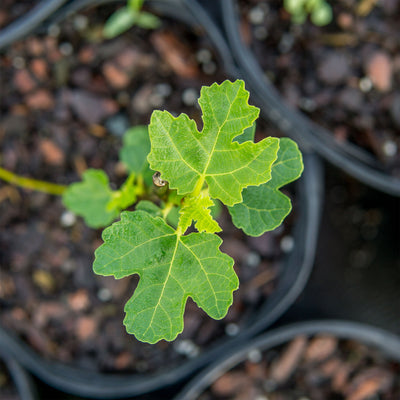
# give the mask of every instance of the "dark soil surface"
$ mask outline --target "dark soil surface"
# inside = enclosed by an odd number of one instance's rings
[[[200,110],[196,103],[201,86],[225,79],[210,45],[201,32],[192,32],[171,21],[163,21],[163,27],[154,32],[135,29],[111,41],[101,39],[101,25],[114,8],[104,7],[94,12],[76,15],[58,27],[52,27],[46,35],[32,36],[12,46],[0,58],[1,111],[0,130],[1,166],[20,175],[62,184],[77,181],[86,168],[104,168],[113,184],[121,184],[127,173],[118,161],[121,138],[127,127],[139,124],[148,124],[152,109],[165,109],[176,114],[184,112],[200,124]],[[280,265],[282,243],[291,243],[285,228],[255,239],[247,238],[232,226],[226,212],[222,214],[220,223],[224,230],[222,249],[235,259],[242,288],[234,294],[234,303],[225,319],[221,321],[210,320],[192,301],[188,303],[185,316],[185,330],[174,343],[161,342],[154,346],[141,343],[126,333],[122,323],[124,304],[132,294],[137,282],[135,277],[119,280],[97,276],[92,272],[93,252],[101,243],[101,230],[88,229],[83,222],[64,209],[60,198],[41,193],[24,190],[0,182],[0,323],[21,337],[45,357],[91,370],[148,372],[166,368],[196,356],[218,339],[236,335],[254,311],[273,291]]]
[[[375,349],[351,340],[338,339],[333,336],[323,334],[313,337],[298,336],[285,346],[261,352],[256,349],[249,352],[247,360],[218,378],[206,392],[200,396],[199,400],[223,399],[240,400],[258,399],[281,400],[309,399],[316,400],[369,400],[373,399],[390,400],[398,399],[400,395],[400,364],[389,360]]]
[[[395,176],[400,176],[400,46],[398,20],[400,5],[397,1],[389,0],[378,2],[374,1],[340,0],[333,2],[333,21],[325,27],[316,27],[309,21],[301,25],[292,24],[290,16],[283,8],[283,2],[279,0],[266,1],[258,0],[241,1],[242,29],[244,38],[251,47],[263,70],[290,105],[301,110],[317,123],[331,131],[336,140],[351,142],[373,154],[387,172]]]

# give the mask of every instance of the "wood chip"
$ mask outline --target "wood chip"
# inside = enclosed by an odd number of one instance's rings
[[[55,166],[60,166],[64,164],[65,159],[65,155],[61,148],[54,143],[51,139],[42,139],[39,144],[39,149],[44,158],[47,164]]]
[[[172,33],[165,31],[157,31],[151,36],[151,40],[154,46],[164,60],[176,74],[184,78],[196,78],[200,72],[196,61],[190,48],[183,44],[181,40]]]
[[[275,360],[271,366],[271,380],[272,380],[279,384],[284,383],[290,377],[293,372],[297,367],[306,348],[307,344],[307,338],[304,336],[299,336],[290,342],[290,343],[283,352],[279,359]]]
[[[54,106],[54,99],[52,95],[48,90],[44,89],[38,89],[38,90],[31,94],[27,95],[25,99],[27,104],[31,109],[38,110],[51,110]]]
[[[38,58],[31,60],[30,66],[31,70],[37,79],[41,81],[48,79],[48,66],[44,59]]]
[[[237,391],[245,385],[249,383],[247,376],[240,372],[231,371],[226,373],[218,379],[215,382],[212,386],[212,390],[215,395],[220,396],[230,396],[234,395]]]
[[[383,92],[389,91],[392,87],[392,77],[393,73],[392,69],[392,61],[390,57],[384,51],[378,51],[373,53],[367,63],[366,70],[368,76],[371,80],[375,88],[380,91]]]
[[[78,312],[83,311],[89,307],[90,303],[88,294],[87,290],[83,289],[80,289],[75,292],[69,295],[68,298],[68,302],[71,309]]]
[[[326,359],[334,353],[337,348],[338,341],[335,337],[327,335],[321,336],[316,337],[311,340],[309,345],[306,350],[305,355],[305,360],[308,362],[320,362]]]
[[[385,369],[378,367],[372,367],[363,371],[354,378],[349,385],[347,393],[346,400],[366,400],[379,393],[388,390],[392,386],[394,381],[394,377],[392,373]]]
[[[15,72],[13,80],[16,87],[21,93],[27,93],[33,90],[36,86],[36,84],[34,80],[30,74],[28,70],[24,69],[20,70],[18,70]]]

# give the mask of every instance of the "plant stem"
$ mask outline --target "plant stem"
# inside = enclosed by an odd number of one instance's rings
[[[37,180],[20,176],[11,172],[0,167],[0,178],[7,182],[18,186],[25,189],[31,189],[53,195],[62,195],[68,186],[51,183],[45,181]]]

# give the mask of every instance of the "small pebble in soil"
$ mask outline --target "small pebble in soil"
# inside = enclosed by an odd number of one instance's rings
[[[172,92],[172,88],[170,84],[166,83],[160,83],[155,86],[155,89],[156,93],[164,98],[168,97]]]
[[[240,329],[238,325],[234,323],[230,323],[226,325],[225,329],[225,333],[229,336],[236,336],[240,331]]]
[[[17,56],[13,58],[12,63],[13,67],[17,69],[21,69],[25,68],[26,64],[25,59],[23,57]]]
[[[192,358],[196,357],[199,353],[199,348],[190,340],[187,339],[183,340],[177,340],[174,344],[174,350],[179,354],[187,356],[188,358]]]
[[[60,27],[57,25],[53,24],[48,27],[48,35],[52,37],[58,37],[60,33]]]
[[[88,19],[86,16],[79,14],[74,17],[73,22],[74,28],[78,30],[78,31],[82,31],[87,28],[88,24]]]
[[[390,140],[386,140],[383,144],[382,148],[383,152],[387,157],[391,158],[395,156],[398,150],[397,145],[394,141]]]
[[[182,94],[182,101],[185,105],[190,106],[191,106],[195,105],[199,96],[199,95],[196,89],[192,88],[188,88],[184,90]]]
[[[122,137],[129,128],[130,127],[130,123],[129,118],[125,115],[120,113],[115,115],[114,115],[109,118],[105,121],[105,126],[108,131],[113,135],[117,137]]]
[[[362,92],[366,93],[370,91],[372,91],[371,90],[373,86],[371,79],[368,77],[364,77],[359,80],[359,87]]]
[[[69,56],[73,54],[73,47],[71,43],[67,42],[64,42],[59,45],[59,50],[63,56]]]
[[[248,15],[249,19],[250,22],[254,25],[259,25],[263,23],[265,18],[265,12],[263,8],[259,6],[255,6],[250,10]]]
[[[247,357],[248,360],[253,363],[257,363],[261,362],[262,358],[262,352],[257,349],[253,349],[248,352]]]
[[[65,227],[69,227],[73,226],[76,222],[77,219],[75,214],[70,211],[64,211],[61,216],[60,218],[60,222],[61,226]]]
[[[199,63],[204,64],[209,63],[211,60],[212,62],[212,56],[211,51],[205,48],[201,48],[196,54],[196,58]]]
[[[150,105],[157,108],[162,106],[164,102],[164,97],[159,94],[155,92],[153,92],[149,97],[149,101]]]
[[[245,257],[245,263],[248,267],[253,268],[257,267],[260,263],[261,259],[259,254],[257,252],[251,251],[247,253]]]
[[[292,251],[294,247],[294,240],[292,236],[287,235],[282,238],[280,244],[281,249],[284,253],[288,253]]]
[[[103,302],[107,302],[111,300],[112,299],[112,295],[111,291],[107,288],[100,288],[97,293],[97,296],[99,300]]]
[[[67,259],[61,266],[62,271],[67,274],[73,272],[76,268],[76,263],[72,260]]]

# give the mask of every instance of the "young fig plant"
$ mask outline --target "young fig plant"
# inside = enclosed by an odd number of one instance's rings
[[[332,8],[328,2],[324,0],[284,0],[284,7],[288,13],[291,13],[292,21],[297,24],[303,24],[306,20],[308,15],[310,15],[310,18],[313,24],[317,26],[323,26],[329,24],[332,20],[333,13]]]
[[[140,275],[139,284],[125,306],[124,323],[128,332],[143,342],[154,343],[164,339],[172,342],[183,329],[183,315],[186,302],[189,296],[212,318],[219,319],[224,317],[232,303],[233,293],[240,285],[233,268],[234,260],[220,251],[221,239],[216,233],[222,231],[211,210],[217,200],[225,204],[232,216],[233,223],[249,235],[257,236],[280,225],[291,209],[290,199],[278,189],[301,176],[303,167],[301,154],[293,140],[268,137],[254,144],[254,124],[259,114],[259,109],[248,104],[249,93],[245,89],[243,80],[227,81],[202,88],[199,102],[202,112],[203,128],[199,131],[194,121],[184,114],[175,117],[166,111],[153,111],[149,127],[150,149],[147,160],[159,180],[166,183],[166,200],[158,205],[145,200],[138,202],[135,211],[122,211],[120,220],[103,231],[103,244],[95,251],[94,272],[107,276],[111,275],[118,279],[134,274]],[[112,200],[126,197],[110,193],[105,178],[97,176],[102,188],[101,196],[94,190],[97,202],[114,218],[114,211],[123,208],[127,203]],[[143,151],[129,154],[123,149],[122,156],[127,165],[141,165],[132,172],[144,175]],[[173,210],[179,206],[178,218],[168,218]],[[131,199],[132,204],[138,197],[136,193]],[[192,224],[194,232],[187,233]]]
[[[132,27],[137,26],[144,29],[156,29],[162,24],[159,18],[151,13],[142,10],[144,0],[127,0],[126,6],[120,8],[109,17],[106,22],[103,29],[103,36],[108,39],[111,39],[123,33]]]

